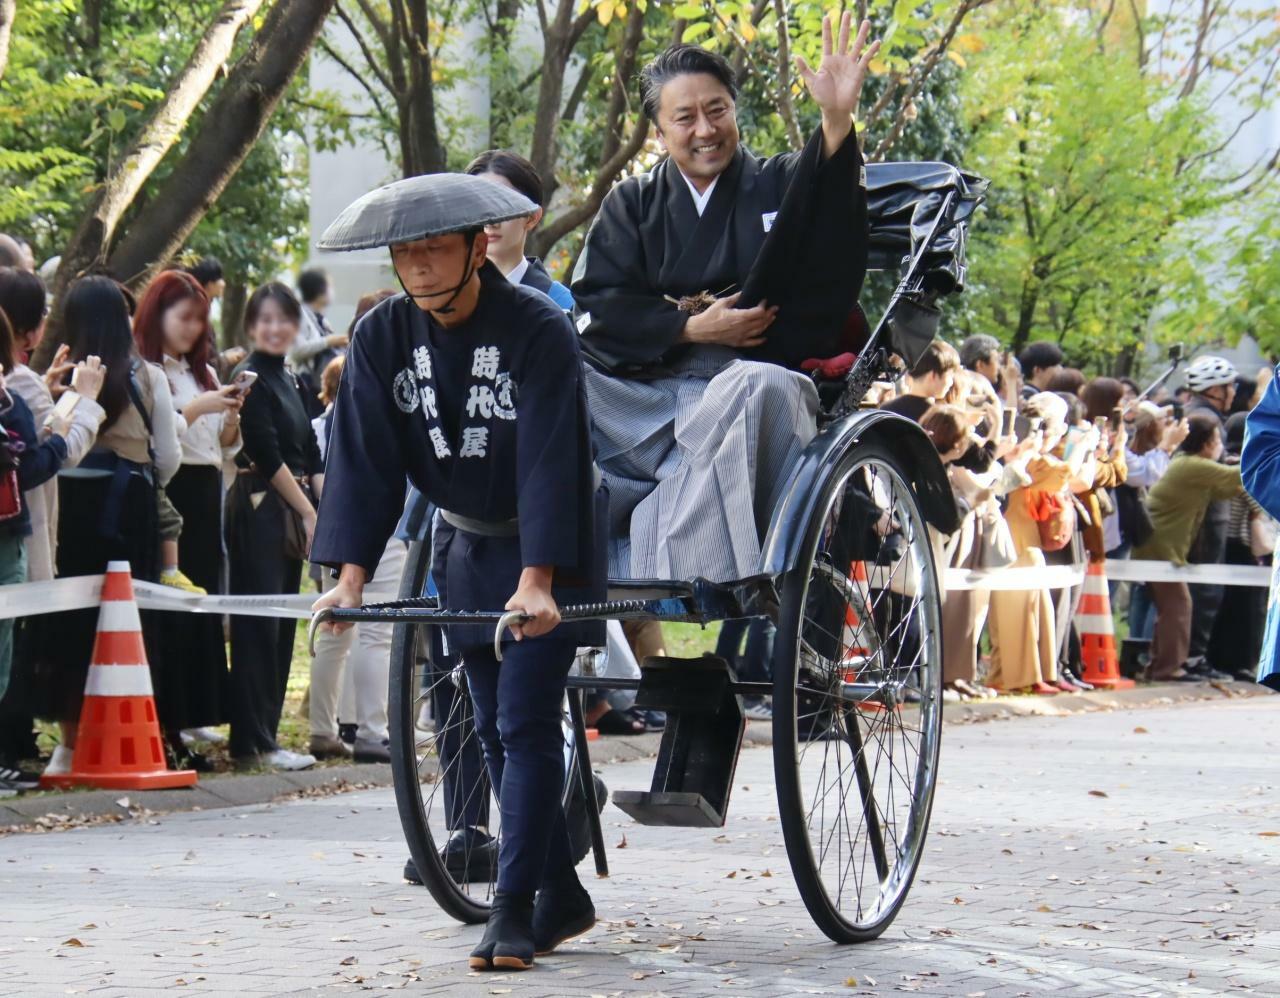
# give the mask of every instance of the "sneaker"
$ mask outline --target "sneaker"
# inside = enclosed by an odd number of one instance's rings
[[[191,747],[200,742],[217,745],[225,743],[227,739],[225,735],[220,732],[215,728],[206,726],[192,729],[186,729],[181,732],[181,737],[184,744]]]
[[[353,748],[354,759],[358,763],[390,763],[389,740],[384,738],[380,740],[356,738]]]
[[[744,705],[743,716],[749,720],[762,721],[771,721],[773,717],[771,699],[762,697],[751,701]]]
[[[69,774],[72,769],[74,754],[72,749],[63,745],[56,745],[52,753],[50,759],[43,772],[44,775],[62,775]]]
[[[315,765],[316,759],[313,755],[296,753],[282,748],[268,753],[262,753],[259,757],[260,764],[265,767],[288,771],[294,771],[306,769]]]
[[[25,772],[5,766],[0,766],[0,790],[22,791],[35,789],[39,788],[40,780],[38,775]]]
[[[207,595],[207,590],[197,585],[176,567],[163,570],[159,578],[160,584],[198,595]]]
[[[312,735],[309,744],[309,753],[318,759],[351,758],[353,752],[352,748],[339,738],[333,736],[319,735]]]
[[[406,860],[402,873],[403,879],[418,886],[423,886],[423,881],[417,870],[412,857]]]
[[[1201,681],[1227,681],[1231,679],[1230,675],[1215,669],[1203,656],[1186,661],[1183,669]]]

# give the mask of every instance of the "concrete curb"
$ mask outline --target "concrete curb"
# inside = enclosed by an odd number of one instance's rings
[[[284,773],[205,775],[195,788],[144,792],[91,790],[17,797],[0,801],[0,832],[68,827],[98,818],[128,818],[163,812],[205,810],[261,804],[310,791],[329,793],[388,786],[393,782],[389,764],[355,764]],[[1034,716],[1064,716],[1074,714],[1270,695],[1271,691],[1250,682],[1145,685],[1127,690],[1086,692],[1077,695],[1004,697],[994,700],[947,704],[944,709],[944,723],[961,724]],[[598,765],[627,762],[657,756],[661,733],[643,735],[609,737],[591,743],[592,762]],[[748,722],[743,744],[756,747],[772,745],[771,725],[765,722]]]

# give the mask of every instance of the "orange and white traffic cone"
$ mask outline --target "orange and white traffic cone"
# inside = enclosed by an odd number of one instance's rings
[[[109,562],[104,582],[96,636],[82,706],[71,772],[42,777],[42,785],[49,787],[88,786],[111,789],[142,790],[191,786],[197,782],[196,771],[168,771],[151,682],[128,561]]]
[[[1090,562],[1087,567],[1082,598],[1075,620],[1081,641],[1082,679],[1096,687],[1110,689],[1132,688],[1135,684],[1120,674],[1107,581],[1102,563]]]

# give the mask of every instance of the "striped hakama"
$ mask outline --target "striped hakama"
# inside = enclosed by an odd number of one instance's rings
[[[599,464],[610,491],[610,575],[617,577],[732,581],[757,575],[770,518],[788,483],[792,467],[816,431],[817,392],[810,378],[775,365],[738,359],[734,351],[717,347],[691,349],[659,377],[648,381],[613,377],[588,366],[586,383]]]

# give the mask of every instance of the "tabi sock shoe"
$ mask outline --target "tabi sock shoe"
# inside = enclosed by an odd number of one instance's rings
[[[537,956],[543,956],[549,954],[566,941],[586,933],[595,926],[597,919],[596,910],[589,894],[575,878],[574,884],[557,884],[546,887],[538,893],[533,914],[533,931]]]
[[[474,970],[527,970],[534,964],[535,946],[532,926],[533,898],[529,895],[498,891],[494,897],[482,940],[469,957],[469,967]]]
[[[60,744],[54,747],[49,761],[43,771],[44,775],[63,775],[71,772],[74,757],[72,748]]]

